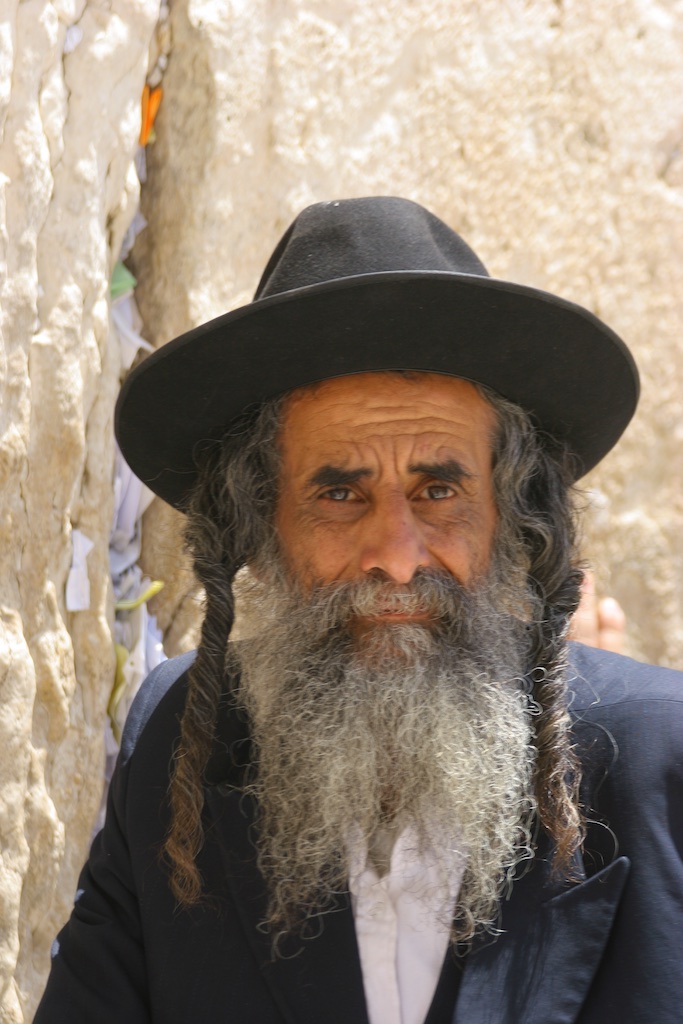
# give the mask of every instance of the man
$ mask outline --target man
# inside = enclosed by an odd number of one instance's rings
[[[683,827],[680,675],[567,643],[568,620],[578,604],[582,575],[577,558],[571,484],[609,451],[627,424],[637,401],[637,372],[623,343],[586,310],[533,289],[491,279],[472,250],[442,222],[412,202],[376,198],[314,205],[298,217],[269,260],[254,302],[168,344],[129,377],[118,404],[118,439],[135,473],[188,516],[187,539],[207,598],[200,650],[160,667],[144,685],[129,718],[105,824],[82,875],[72,918],[55,943],[52,974],[36,1021],[185,1021],[509,1024],[663,1024],[679,1020],[683,1001]],[[233,581],[245,565],[243,640],[228,644],[234,618]]]

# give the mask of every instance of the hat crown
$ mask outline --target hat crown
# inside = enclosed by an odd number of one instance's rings
[[[412,201],[393,197],[370,197],[366,198],[317,203],[303,210],[282,238],[266,266],[254,298],[259,299],[304,287],[367,274],[406,272],[440,272],[489,276],[485,266],[460,236],[427,210]]]

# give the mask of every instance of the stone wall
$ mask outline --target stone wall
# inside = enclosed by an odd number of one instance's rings
[[[69,910],[101,794],[104,712],[114,676],[107,549],[112,507],[112,408],[118,386],[119,357],[109,332],[109,278],[124,232],[139,200],[134,164],[148,48],[159,9],[158,0],[53,0],[5,0],[0,7],[0,266],[2,348],[0,356],[0,810],[0,1019],[5,1022],[29,1021],[49,963],[50,943]],[[86,561],[90,588],[90,610],[68,612],[64,600],[75,528],[95,543]]]
[[[137,297],[150,339],[158,345],[194,324],[248,300],[271,248],[294,214],[309,201],[389,192],[422,201],[464,234],[496,275],[556,291],[592,308],[628,340],[643,370],[644,395],[637,421],[611,458],[586,481],[590,501],[586,545],[602,587],[617,595],[629,614],[633,654],[683,666],[683,553],[679,540],[683,518],[683,351],[679,340],[683,318],[683,10],[676,0],[343,0],[172,0],[172,51],[142,205],[149,224],[136,246]],[[0,158],[2,309],[0,440],[2,626],[0,649],[0,1018],[12,1023],[30,1018],[47,966],[50,940],[68,909],[99,796],[103,719],[113,673],[106,546],[111,516],[112,414],[119,360],[108,329],[108,279],[138,196],[132,165],[149,41],[159,6],[155,0],[7,0],[0,4]],[[145,561],[151,575],[168,581],[157,608],[171,652],[192,644],[199,610],[189,571],[177,561],[177,520],[158,502],[147,514]],[[90,610],[68,613],[64,597],[75,527],[95,542],[88,559]]]
[[[220,4],[205,0],[175,0],[172,9],[173,49],[143,207],[150,224],[134,254],[141,283],[137,296],[150,335],[156,344],[249,299],[273,245],[296,212],[310,202],[338,197],[388,193],[408,196],[430,207],[464,235],[486,262],[492,274],[557,292],[589,307],[624,336],[636,355],[643,374],[643,397],[637,419],[615,452],[585,483],[589,505],[585,550],[596,569],[599,588],[617,595],[629,615],[631,654],[650,660],[683,666],[683,493],[683,349],[680,342],[683,317],[683,8],[673,0],[427,0],[413,3],[309,0]],[[173,581],[156,601],[171,651],[192,642],[196,594],[188,606],[187,570],[176,571],[175,520],[157,507],[148,513],[146,560],[150,570]]]

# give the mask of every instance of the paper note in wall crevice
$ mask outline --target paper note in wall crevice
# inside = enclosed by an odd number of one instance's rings
[[[68,575],[66,587],[66,609],[71,612],[88,610],[90,606],[90,586],[87,567],[87,556],[94,547],[94,543],[78,529],[74,528],[72,532],[72,564]]]

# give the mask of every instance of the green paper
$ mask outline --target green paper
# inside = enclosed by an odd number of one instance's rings
[[[137,280],[134,276],[120,260],[114,268],[110,285],[110,290],[112,299],[116,299],[126,293],[133,290],[137,284]]]

